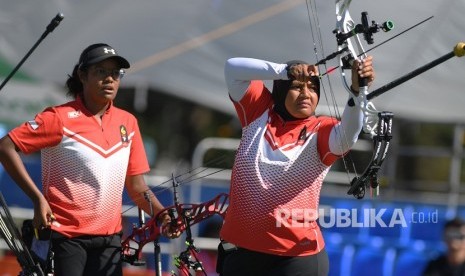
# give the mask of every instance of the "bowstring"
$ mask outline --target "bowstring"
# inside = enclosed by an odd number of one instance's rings
[[[309,26],[314,48],[315,57],[317,62],[326,57],[324,50],[324,48],[317,7],[316,0],[306,0],[308,20]],[[320,75],[320,79],[324,76],[328,84],[329,90],[328,93],[322,80],[321,82],[320,89],[322,88],[325,99],[328,104],[328,110],[330,117],[340,120],[342,116],[341,116],[330,77],[326,72],[331,71],[328,70],[326,62],[318,65],[324,67],[325,71],[324,75]],[[341,157],[342,162],[348,178],[348,183],[352,182],[349,172],[349,167],[348,163],[350,163],[355,175],[357,175],[355,164],[348,151],[347,154],[343,154]],[[341,139],[341,143],[338,144],[342,153],[344,144],[345,143],[348,149],[348,139],[345,131],[341,126],[341,131],[337,128],[335,128],[336,133]],[[323,57],[320,59],[318,52],[318,47]],[[313,25],[317,25],[316,31]],[[331,69],[332,72],[335,69]]]
[[[227,156],[223,154],[207,162],[202,166],[189,170],[175,177],[176,179],[183,178],[176,182],[179,186],[199,180],[203,179],[226,170],[226,168],[219,168],[212,172],[203,175],[199,175],[209,170],[213,169],[207,166],[214,164],[218,165],[223,163],[226,160]],[[171,186],[166,187],[166,184],[172,182],[171,178],[167,179],[169,180],[164,181],[157,185],[155,185],[144,191],[140,193],[140,196],[136,199],[127,201],[122,204],[135,203],[122,212],[122,215],[126,213],[137,206],[137,203],[147,200],[145,197],[145,194],[150,191],[156,196],[168,190],[175,189]],[[161,189],[157,188],[164,187]]]

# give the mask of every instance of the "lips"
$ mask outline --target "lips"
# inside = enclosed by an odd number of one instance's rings
[[[104,86],[102,89],[103,91],[111,93],[114,91],[113,87],[109,86]]]
[[[310,108],[312,107],[311,103],[307,102],[301,102],[297,103],[298,106],[304,108]]]

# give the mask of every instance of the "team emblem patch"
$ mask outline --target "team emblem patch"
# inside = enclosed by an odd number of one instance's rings
[[[120,128],[120,132],[121,140],[123,144],[127,144],[129,141],[126,127],[123,125],[121,125]]]

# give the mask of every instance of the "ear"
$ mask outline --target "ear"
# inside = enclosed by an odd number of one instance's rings
[[[89,72],[78,69],[77,73],[80,81],[83,83],[87,80],[87,73]]]

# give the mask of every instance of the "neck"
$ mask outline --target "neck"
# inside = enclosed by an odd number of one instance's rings
[[[110,102],[102,103],[100,103],[89,101],[85,99],[83,99],[83,103],[90,113],[97,117],[97,116],[100,117],[104,115],[110,104]]]

